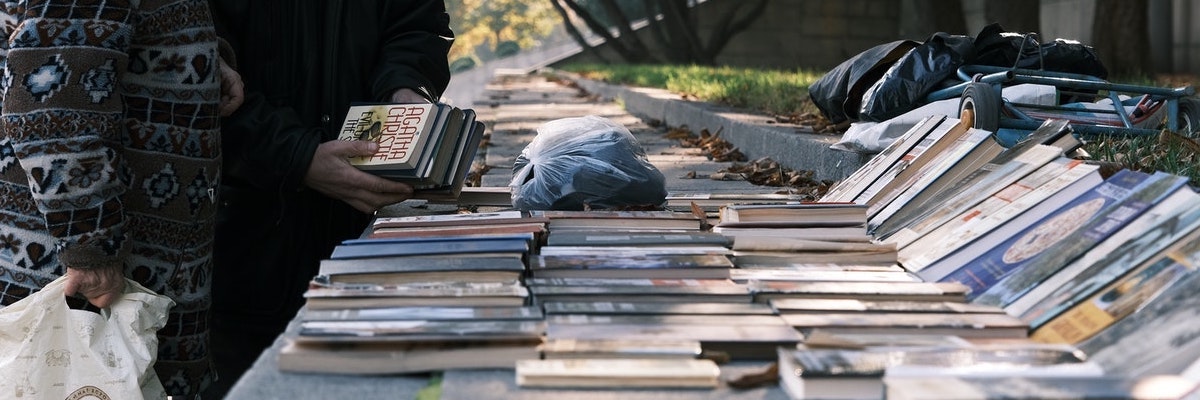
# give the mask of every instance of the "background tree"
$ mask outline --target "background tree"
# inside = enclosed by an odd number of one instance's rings
[[[900,36],[907,39],[922,41],[937,32],[944,32],[956,35],[975,35],[967,32],[965,15],[961,0],[902,0],[901,5],[902,14],[900,18]]]
[[[552,33],[558,21],[550,4],[538,1],[520,0],[447,0],[446,4],[451,20],[451,28],[455,33],[456,39],[449,56],[451,60],[476,54],[479,49],[486,49],[493,54],[502,43],[513,42],[523,49],[535,46]]]
[[[984,13],[985,23],[1000,23],[1007,31],[1023,33],[1034,32],[1040,32],[1040,0],[1008,0],[1004,1],[984,1]]]
[[[1151,76],[1155,73],[1149,49],[1150,43],[1148,25],[1148,0],[1097,0],[1092,30],[1093,40],[1092,45],[1111,76],[1119,77],[1142,77]]]
[[[697,28],[697,17],[688,0],[652,0],[630,1],[606,0],[549,0],[557,10],[567,31],[587,51],[595,53],[594,48],[586,41],[587,32],[600,38],[626,63],[664,62],[669,63],[688,63],[714,65],[717,56],[734,36],[749,27],[766,9],[767,0],[746,0],[726,1],[721,4],[730,9],[712,25],[708,39],[701,38]],[[648,44],[633,29],[635,21],[648,16],[654,16],[645,19],[648,38],[654,42],[653,46]],[[579,28],[576,24],[582,24],[586,29]]]

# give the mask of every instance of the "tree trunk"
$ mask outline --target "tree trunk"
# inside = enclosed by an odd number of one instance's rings
[[[1021,33],[1040,32],[1040,0],[1007,0],[1005,1],[984,1],[984,11],[986,23],[998,23],[1008,31]]]
[[[1148,11],[1148,0],[1098,0],[1095,5],[1096,9],[1093,24],[1093,47],[1112,76],[1120,78],[1137,78],[1150,76],[1155,73],[1149,50]]]
[[[562,5],[558,0],[550,0],[550,1],[563,20],[564,28],[577,44],[586,52],[605,64],[610,63],[595,47],[591,46],[583,35],[571,21],[570,14]]]
[[[961,0],[903,0],[901,5],[902,13],[900,27],[900,36],[903,38],[923,41],[935,33],[944,32],[951,34],[960,35],[974,34],[966,32],[966,24]]]

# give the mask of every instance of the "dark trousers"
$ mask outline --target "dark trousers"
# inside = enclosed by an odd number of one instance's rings
[[[286,328],[288,321],[269,318],[223,313],[214,313],[212,322],[211,349],[219,378],[201,395],[204,400],[222,399],[240,378],[249,370],[265,349],[271,346],[276,339]]]

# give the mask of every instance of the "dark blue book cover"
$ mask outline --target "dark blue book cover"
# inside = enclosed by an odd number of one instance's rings
[[[336,246],[329,259],[343,259],[444,254],[448,256],[458,254],[499,253],[527,253],[531,247],[530,240],[523,235],[516,235],[509,237],[469,237],[360,239]]]
[[[971,300],[983,293],[1009,273],[1026,265],[1044,251],[1072,233],[1085,227],[1092,219],[1107,213],[1133,192],[1151,181],[1152,175],[1125,169],[1108,178],[1105,182],[1062,206],[976,258],[959,269],[943,278],[942,282],[959,282],[972,289],[967,299]]]

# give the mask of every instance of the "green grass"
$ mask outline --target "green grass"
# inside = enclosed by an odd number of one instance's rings
[[[578,64],[559,68],[590,79],[631,86],[665,89],[701,101],[725,105],[775,116],[794,116],[819,113],[808,97],[808,87],[824,75],[825,71],[760,69],[687,65],[622,65]],[[1085,144],[1084,148],[1095,160],[1119,163],[1126,168],[1147,172],[1162,171],[1189,177],[1193,185],[1200,183],[1196,145],[1176,140],[1162,140],[1158,138],[1136,137],[1095,140]],[[1171,76],[1154,79],[1144,77],[1114,78],[1110,81],[1145,86],[1175,87],[1197,84],[1192,76]]]
[[[565,66],[562,70],[579,74],[589,79],[640,87],[661,88],[702,101],[726,105],[737,108],[759,111],[774,115],[793,115],[817,111],[808,98],[808,87],[823,75],[824,71],[793,71],[722,67],[655,65],[608,65],[588,64]]]

